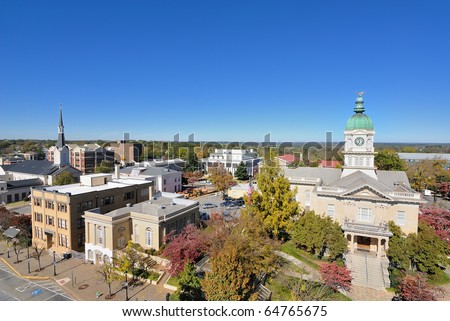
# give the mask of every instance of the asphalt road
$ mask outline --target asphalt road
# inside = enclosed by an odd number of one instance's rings
[[[52,280],[28,280],[17,277],[3,262],[0,262],[0,301],[73,301],[73,298],[63,291],[61,287]]]

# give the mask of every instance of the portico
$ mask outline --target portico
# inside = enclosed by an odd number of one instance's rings
[[[343,231],[348,243],[349,252],[353,254],[356,250],[376,253],[376,257],[384,257],[388,248],[389,238],[393,235],[386,223],[381,223],[377,225],[351,221],[346,218],[342,227]]]

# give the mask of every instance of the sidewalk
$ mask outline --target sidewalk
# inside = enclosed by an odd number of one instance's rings
[[[101,275],[98,273],[99,267],[79,259],[72,258],[65,260],[57,261],[56,266],[56,276],[54,276],[53,256],[50,254],[43,254],[41,258],[41,266],[44,270],[38,271],[38,261],[33,258],[29,259],[31,273],[28,273],[28,269],[27,250],[25,248],[19,256],[19,263],[16,263],[16,256],[13,250],[10,249],[10,258],[8,258],[5,242],[0,241],[0,263],[5,263],[12,271],[25,279],[35,280],[46,279],[52,280],[71,296],[80,301],[105,301],[106,297],[109,293],[108,287],[101,278]],[[128,296],[130,301],[142,301],[146,300],[157,301],[163,301],[166,297],[166,293],[173,293],[162,286],[167,278],[165,274],[158,285],[147,284],[134,286],[130,286],[128,290]],[[126,297],[126,291],[122,287],[125,281],[113,281],[111,288],[113,296],[112,301],[125,301]],[[100,297],[96,299],[96,292],[100,292]]]

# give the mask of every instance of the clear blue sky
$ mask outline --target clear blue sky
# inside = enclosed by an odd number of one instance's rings
[[[342,140],[345,122],[352,115],[357,91],[365,91],[366,113],[373,118],[377,142],[450,142],[450,0],[408,1],[377,0],[333,1],[194,0],[62,1],[2,1],[0,6],[0,138],[17,138],[56,139],[59,105],[63,104],[66,139],[119,139],[123,132],[130,132],[133,139],[171,139],[178,131],[182,141],[194,132],[196,140],[217,140],[262,141],[265,134],[271,133],[272,141],[294,141],[325,140],[325,132],[332,131],[335,140]]]

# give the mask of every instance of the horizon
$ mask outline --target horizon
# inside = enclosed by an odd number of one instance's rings
[[[0,3],[0,31],[2,35],[0,57],[0,105],[4,122],[0,129],[0,139],[56,139],[60,103],[63,107],[65,135],[68,140],[119,140],[123,132],[131,132],[135,140],[169,141],[178,133],[181,140],[194,132],[198,141],[258,141],[269,132],[273,141],[322,141],[329,132],[342,139],[346,121],[352,116],[357,92],[363,89],[366,112],[374,122],[376,143],[433,143],[446,145],[450,133],[447,114],[450,97],[450,43],[442,40],[450,36],[450,1],[436,0],[430,4],[418,1],[392,1],[363,2],[352,0],[341,2],[327,0],[316,2],[259,0],[216,2],[200,0],[174,2],[138,1],[133,2],[111,1],[106,2],[16,1]]]

